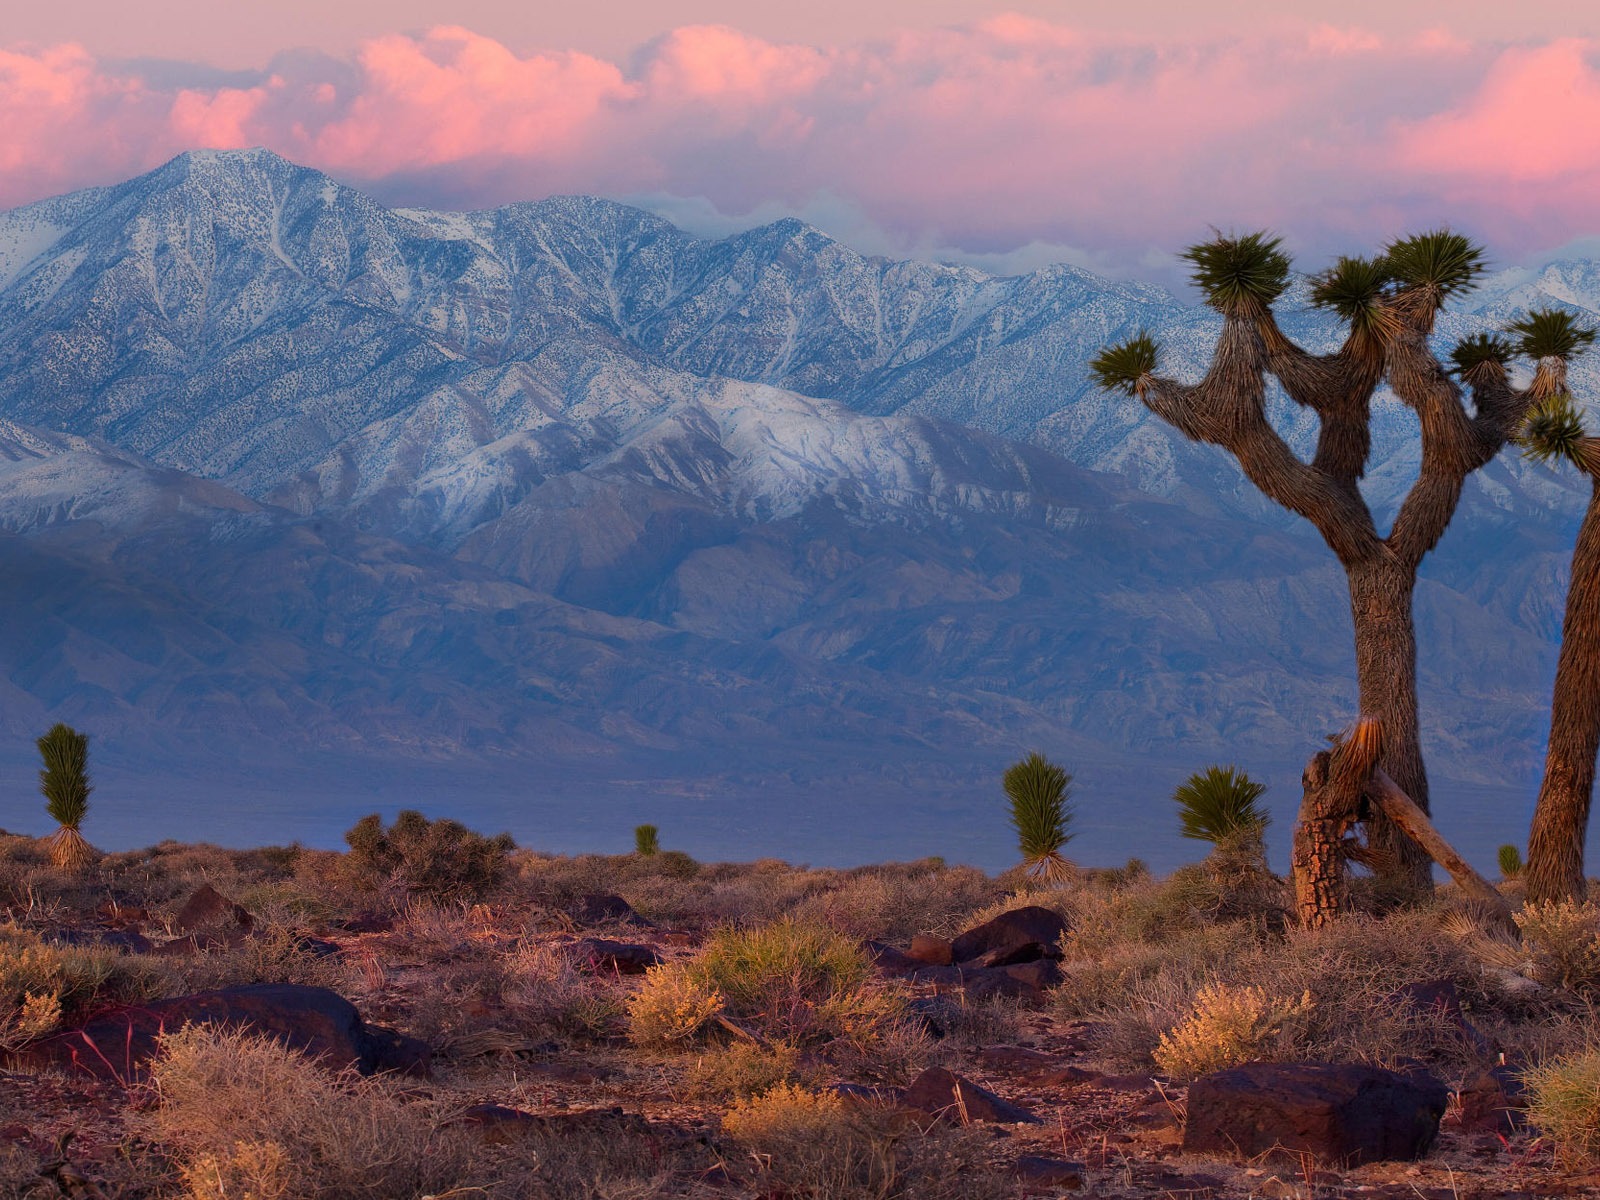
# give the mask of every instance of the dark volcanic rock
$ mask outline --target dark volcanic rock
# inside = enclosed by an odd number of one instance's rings
[[[1214,1073],[1197,1080],[1189,1087],[1183,1145],[1184,1153],[1211,1153],[1249,1160],[1268,1153],[1292,1158],[1304,1152],[1326,1163],[1340,1166],[1395,1159],[1414,1159],[1424,1155],[1435,1139],[1449,1093],[1441,1082],[1423,1073],[1404,1075],[1374,1067],[1351,1065],[1255,1063]]]
[[[609,922],[618,922],[652,929],[653,923],[638,914],[623,897],[613,894],[594,893],[582,896],[573,911],[574,918],[584,925],[594,925]]]
[[[953,961],[953,948],[950,940],[929,934],[917,934],[911,941],[907,954],[911,958],[930,965],[941,966],[951,965]]]
[[[1011,1173],[1024,1183],[1074,1190],[1084,1187],[1085,1164],[1036,1155],[1026,1155],[1019,1158],[1012,1166]]]
[[[70,946],[88,946],[119,950],[129,953],[151,953],[156,947],[151,940],[135,930],[117,929],[57,929],[43,935],[44,940],[54,944]]]
[[[1030,957],[1059,957],[1058,943],[1068,928],[1063,918],[1052,910],[1037,906],[1028,906],[1006,912],[956,937],[952,943],[952,959],[959,964],[986,959],[981,965],[995,966],[1025,961]]]
[[[1014,1124],[1037,1124],[1040,1119],[1028,1110],[1007,1101],[967,1079],[943,1068],[933,1067],[925,1070],[907,1087],[901,1097],[902,1105],[942,1120],[965,1124],[975,1122]]]
[[[1422,1015],[1446,1026],[1479,1055],[1487,1057],[1493,1053],[1493,1047],[1489,1039],[1468,1020],[1462,1006],[1456,984],[1447,977],[1404,985],[1388,998],[1396,1007],[1407,1007]]]
[[[52,1067],[83,1071],[101,1078],[133,1079],[142,1075],[162,1033],[193,1023],[250,1029],[336,1067],[353,1066],[365,1075],[389,1070],[425,1074],[432,1051],[425,1043],[380,1026],[366,1025],[353,1005],[328,989],[288,984],[257,984],[172,998],[107,1011],[79,1026],[23,1047],[10,1056],[14,1067],[25,1070]]]
[[[893,977],[906,976],[925,968],[928,964],[887,943],[869,940],[862,943],[862,947],[875,967],[885,974]]]
[[[1526,1125],[1526,1097],[1520,1074],[1511,1067],[1496,1066],[1463,1080],[1459,1093],[1461,1126],[1467,1129],[1506,1134],[1518,1131]]]
[[[209,884],[204,884],[189,897],[174,921],[174,930],[181,934],[190,934],[211,930],[250,930],[254,924],[254,918],[245,908],[219,893]]]
[[[597,938],[583,938],[570,945],[569,952],[592,970],[629,974],[642,974],[663,961],[660,953],[651,946],[620,942]]]

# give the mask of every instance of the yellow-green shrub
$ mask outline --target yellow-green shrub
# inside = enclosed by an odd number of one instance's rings
[[[1573,1168],[1600,1164],[1600,1048],[1591,1048],[1528,1070],[1523,1076],[1529,1098],[1528,1114],[1531,1122],[1554,1142],[1557,1155],[1567,1166]]]
[[[1183,1081],[1214,1071],[1258,1060],[1272,1052],[1285,1034],[1286,1025],[1308,1012],[1312,1004],[1309,992],[1296,1001],[1274,996],[1260,988],[1248,985],[1231,987],[1221,983],[1203,986],[1196,995],[1193,1010],[1187,1018],[1169,1032],[1162,1034],[1153,1056],[1158,1066],[1173,1079]]]

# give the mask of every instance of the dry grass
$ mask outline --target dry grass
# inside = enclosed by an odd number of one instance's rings
[[[996,1197],[1013,1194],[1011,1187],[987,1170],[978,1153],[982,1142],[967,1133],[947,1133],[924,1137],[904,1117],[889,1111],[844,1100],[836,1095],[786,1084],[735,1104],[723,1118],[724,1133],[745,1153],[763,1193],[818,1200],[935,1200]]]
[[[350,1071],[331,1075],[280,1044],[244,1033],[190,1026],[163,1039],[163,1055],[156,1064],[152,1079],[161,1103],[149,1116],[150,1134],[174,1153],[187,1196],[200,1200],[254,1196],[274,1200],[405,1200],[486,1181],[472,1178],[470,1134],[439,1127],[441,1115],[422,1102],[406,1100],[386,1082],[361,1078]]]

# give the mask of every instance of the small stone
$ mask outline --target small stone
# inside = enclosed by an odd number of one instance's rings
[[[204,884],[190,896],[174,920],[173,929],[180,934],[191,934],[203,931],[230,927],[248,931],[254,926],[254,918],[246,909],[219,893],[209,884]]]
[[[1028,1110],[1007,1101],[967,1079],[943,1068],[932,1067],[923,1071],[902,1094],[901,1103],[906,1107],[926,1113],[938,1120],[947,1120],[962,1124],[980,1122],[1006,1124],[1038,1124],[1041,1120]]]
[[[1075,1190],[1084,1187],[1085,1164],[1038,1155],[1026,1155],[1019,1158],[1012,1166],[1011,1173],[1025,1183]]]
[[[953,961],[952,943],[947,939],[928,934],[917,934],[912,940],[907,954],[911,958],[930,965],[943,966],[951,965]]]
[[[569,951],[592,970],[634,975],[641,974],[662,962],[662,956],[651,946],[618,942],[596,938],[583,938],[571,944]]]
[[[1056,948],[1068,930],[1065,920],[1055,911],[1038,906],[1025,906],[1002,914],[959,935],[952,941],[952,956],[955,963],[967,963],[988,955],[1034,944],[1044,948],[1051,957],[1059,957],[1061,952]]]

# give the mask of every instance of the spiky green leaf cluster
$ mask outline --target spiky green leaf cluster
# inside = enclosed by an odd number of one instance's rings
[[[1450,358],[1453,371],[1463,377],[1476,368],[1494,362],[1504,368],[1516,352],[1515,347],[1504,338],[1494,335],[1480,333],[1463,338],[1451,352]]]
[[[1541,309],[1530,311],[1525,319],[1508,324],[1507,331],[1518,336],[1518,350],[1531,359],[1552,358],[1567,360],[1583,351],[1595,341],[1596,331],[1579,325],[1572,313],[1555,309]]]
[[[1210,241],[1193,245],[1180,256],[1192,265],[1191,280],[1204,294],[1208,303],[1222,312],[1248,316],[1265,312],[1282,294],[1288,283],[1291,261],[1281,248],[1281,240],[1264,231],[1238,236],[1218,235]]]
[[[1519,878],[1524,870],[1524,862],[1519,848],[1512,844],[1503,844],[1498,848],[1497,855],[1498,864],[1502,877],[1508,880]]]
[[[660,847],[658,826],[652,824],[641,824],[635,827],[635,853],[642,857],[650,857],[659,854]]]
[[[1563,393],[1549,398],[1530,413],[1518,441],[1528,456],[1536,461],[1545,462],[1561,459],[1582,466],[1582,445],[1587,435],[1581,415],[1570,394]]]
[[[1141,330],[1136,335],[1121,343],[1103,350],[1090,364],[1090,370],[1101,387],[1108,391],[1119,391],[1131,397],[1137,393],[1139,381],[1155,371],[1160,346],[1148,330]]]
[[[1203,772],[1197,772],[1175,790],[1174,799],[1178,806],[1182,836],[1217,845],[1244,834],[1259,834],[1269,822],[1270,816],[1257,802],[1266,790],[1265,785],[1253,781],[1247,774],[1232,767],[1210,766]]]
[[[1017,832],[1019,848],[1025,863],[1032,872],[1043,873],[1062,861],[1059,853],[1073,835],[1067,831],[1073,815],[1068,800],[1072,775],[1036,752],[1007,769],[1001,783],[1010,801],[1011,822]]]
[[[47,802],[47,813],[63,827],[75,830],[86,816],[89,796],[93,790],[87,770],[87,753],[89,736],[59,722],[35,742],[45,766],[39,771],[40,790]]]
[[[1385,249],[1384,259],[1393,280],[1404,288],[1425,291],[1433,296],[1437,305],[1452,296],[1471,290],[1487,268],[1484,250],[1465,236],[1445,228],[1396,240]]]
[[[1335,312],[1356,332],[1378,334],[1382,332],[1386,324],[1383,304],[1392,276],[1386,260],[1343,256],[1312,280],[1311,301],[1315,306]]]

